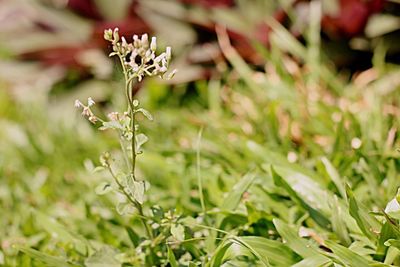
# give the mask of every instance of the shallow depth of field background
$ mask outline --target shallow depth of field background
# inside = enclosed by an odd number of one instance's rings
[[[75,98],[83,100],[90,96],[96,101],[97,113],[104,114],[125,107],[122,76],[117,62],[107,56],[111,49],[103,38],[103,29],[118,27],[123,36],[146,33],[156,37],[161,47],[172,46],[174,68],[178,69],[176,76],[167,82],[153,77],[135,85],[136,96],[155,118],[153,122],[143,122],[143,130],[150,139],[138,161],[140,175],[152,184],[146,196],[146,209],[157,204],[165,210],[174,209],[183,216],[197,217],[202,211],[198,191],[198,169],[201,176],[206,207],[210,214],[210,225],[241,236],[259,236],[280,242],[283,251],[264,250],[271,266],[288,266],[306,260],[304,266],[368,266],[372,261],[379,266],[400,266],[400,206],[393,211],[385,209],[400,187],[400,144],[398,134],[400,123],[400,2],[396,0],[322,0],[318,1],[216,0],[2,0],[0,4],[0,266],[41,266],[50,259],[24,253],[17,247],[24,246],[84,266],[85,257],[78,248],[82,239],[110,248],[117,255],[134,251],[127,229],[141,228],[133,215],[120,216],[115,209],[115,195],[98,196],[95,192],[96,185],[110,177],[103,173],[94,173],[100,152],[118,150],[118,142],[112,132],[99,131],[73,108]],[[180,266],[196,266],[217,247],[189,242],[183,246],[172,247]],[[225,259],[225,266],[262,266],[248,255]],[[257,176],[244,192],[236,186],[249,171]],[[227,195],[238,190],[238,204],[233,208],[225,207]],[[289,237],[277,229],[277,221],[293,229],[295,236]],[[304,244],[311,245],[310,253],[301,249]],[[326,255],[330,261],[324,261],[315,255]],[[287,260],[279,258],[279,253],[285,253]],[[225,223],[212,225],[222,218]],[[271,166],[280,176],[274,176]]]

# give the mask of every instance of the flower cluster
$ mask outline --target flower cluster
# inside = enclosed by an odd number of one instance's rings
[[[88,118],[89,121],[94,124],[99,120],[98,117],[95,116],[91,109],[91,108],[95,103],[91,97],[89,97],[87,101],[87,105],[85,105],[78,100],[75,100],[75,102],[74,106],[77,108],[82,108],[82,115]]]
[[[177,70],[172,71],[168,76],[164,76],[168,70],[169,64],[171,57],[171,47],[166,47],[166,51],[156,56],[157,44],[156,37],[152,37],[150,42],[147,34],[143,34],[140,39],[138,35],[133,35],[132,42],[128,43],[124,37],[120,38],[117,27],[113,30],[109,29],[104,31],[104,38],[112,43],[113,47],[113,51],[110,56],[118,55],[122,63],[126,68],[129,77],[133,78],[137,77],[138,81],[142,80],[144,76],[154,76],[158,75],[163,78],[171,79]]]

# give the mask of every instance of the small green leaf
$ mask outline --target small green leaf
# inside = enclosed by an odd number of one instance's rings
[[[173,237],[179,241],[183,241],[185,239],[184,230],[184,226],[183,226],[180,224],[174,224],[172,225],[171,226],[170,231]]]
[[[390,239],[388,240],[383,244],[388,247],[390,246],[397,247],[395,248],[400,249],[400,240]]]
[[[125,228],[132,243],[134,247],[138,246],[139,244],[140,238],[139,236],[131,227],[127,226]]]
[[[144,134],[142,133],[135,135],[136,145],[136,151],[139,152],[142,145],[148,141],[148,137]]]
[[[117,121],[105,121],[104,123],[103,121],[103,126],[99,127],[99,130],[116,129],[123,130],[123,126]]]
[[[250,186],[253,182],[255,178],[255,174],[253,173],[247,173],[232,189],[224,200],[221,206],[220,207],[221,210],[226,211],[234,211],[239,204],[243,194]],[[217,221],[216,225],[219,226],[223,220],[224,216],[224,215],[220,213],[220,214],[217,215]]]
[[[178,263],[177,262],[175,256],[173,252],[168,245],[167,250],[168,248],[168,260],[171,267],[178,267]]]
[[[144,202],[144,200],[146,184],[144,181],[135,181],[131,176],[127,176],[126,181],[127,188],[127,192],[138,202],[141,204],[145,203]]]
[[[135,212],[135,208],[131,203],[127,202],[121,202],[117,204],[116,209],[119,215],[133,214]]]
[[[106,167],[100,166],[95,167],[92,171],[92,173],[95,173],[100,172],[106,169],[104,168]]]
[[[141,108],[140,108],[135,111],[137,112],[141,112],[148,120],[152,121],[153,119],[153,118],[150,112],[145,109]]]
[[[112,187],[110,183],[106,182],[103,182],[101,183],[97,186],[95,190],[96,194],[101,195],[107,194],[108,192],[112,191],[113,188]]]

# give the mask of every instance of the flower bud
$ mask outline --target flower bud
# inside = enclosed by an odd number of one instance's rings
[[[152,37],[151,41],[150,48],[152,51],[156,51],[157,47],[156,41],[156,37]]]
[[[148,36],[147,34],[143,34],[141,38],[142,47],[143,45],[146,49],[147,48],[149,44],[148,40]]]
[[[167,80],[169,80],[173,78],[177,71],[175,68],[167,77]]]
[[[114,40],[113,40],[116,44],[119,40],[119,31],[118,33],[119,29],[117,28],[115,28],[113,34]]]
[[[112,41],[112,39],[113,31],[110,29],[106,29],[108,30],[104,30],[104,39],[108,41]]]
[[[122,43],[122,47],[127,47],[128,44],[125,38],[122,36],[121,39]]]
[[[97,121],[98,120],[96,116],[90,116],[88,119],[91,123],[95,124]]]
[[[133,46],[136,48],[138,48],[140,45],[139,39],[137,35],[133,35]]]
[[[169,47],[166,47],[166,57],[167,61],[170,61],[171,57],[171,47],[167,46]]]
[[[94,105],[95,104],[94,100],[90,97],[88,99],[88,105],[89,107]]]
[[[108,114],[107,117],[112,121],[117,121],[119,118],[119,113],[117,112],[112,112]]]

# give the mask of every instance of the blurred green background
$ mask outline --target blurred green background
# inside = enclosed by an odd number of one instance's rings
[[[121,253],[129,253],[132,249],[126,229],[130,227],[140,232],[140,225],[134,217],[117,215],[114,196],[96,196],[95,187],[108,176],[93,172],[102,151],[118,149],[118,143],[111,132],[99,132],[73,108],[74,100],[91,97],[98,103],[97,110],[102,115],[125,106],[119,65],[106,55],[111,49],[103,39],[103,29],[118,27],[123,36],[146,33],[156,36],[161,46],[170,45],[173,49],[173,67],[179,71],[170,82],[154,78],[135,84],[136,96],[154,116],[154,122],[143,122],[144,131],[150,138],[139,161],[140,174],[152,184],[146,200],[146,206],[160,205],[165,209],[176,208],[180,214],[196,217],[201,211],[198,189],[197,166],[201,169],[207,208],[210,212],[223,206],[225,196],[246,172],[257,169],[257,177],[237,209],[225,212],[226,222],[221,228],[237,231],[238,235],[254,235],[282,241],[272,220],[278,218],[291,225],[312,229],[324,239],[343,245],[367,259],[399,266],[399,249],[393,248],[389,253],[382,237],[375,243],[369,241],[348,215],[350,206],[344,185],[348,184],[365,213],[382,211],[395,195],[400,182],[398,171],[400,165],[398,149],[400,65],[400,4],[398,0],[304,1],[282,0],[175,0],[2,0],[0,4],[0,266],[41,266],[40,262],[19,251],[15,245],[30,247],[75,263],[84,263],[86,255],[78,245],[85,240],[94,243],[96,248],[107,245]],[[199,246],[200,254],[187,247],[176,248],[177,259],[188,251],[192,260],[180,261],[183,267],[190,261],[194,264],[216,247]],[[298,198],[322,214],[331,225],[321,226]],[[271,164],[295,191],[285,190],[270,173]],[[290,265],[307,258],[294,249]],[[348,263],[341,253],[335,262],[341,266],[363,266]],[[196,152],[202,153],[200,163],[196,161]],[[200,142],[197,137],[201,128],[203,132]],[[233,262],[231,266],[248,266]],[[282,266],[272,260],[272,266]],[[138,266],[127,261],[127,266]]]

